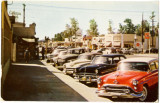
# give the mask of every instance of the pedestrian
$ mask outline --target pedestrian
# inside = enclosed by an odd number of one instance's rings
[[[25,62],[28,63],[30,58],[30,52],[28,48],[27,47],[24,53]]]
[[[46,48],[42,47],[42,60],[44,60],[44,57],[45,49]]]

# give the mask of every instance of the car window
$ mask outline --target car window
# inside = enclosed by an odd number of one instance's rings
[[[120,58],[118,57],[114,57],[113,59],[113,63],[111,64],[117,64],[120,60]]]
[[[121,56],[120,59],[120,60],[124,60],[126,58]]]
[[[158,70],[158,62],[154,62],[156,63],[156,67]]]
[[[150,68],[152,72],[153,71],[157,69],[156,66],[155,62],[153,62],[150,64]]]
[[[141,62],[124,62],[123,64],[123,62],[118,65],[118,70],[123,71],[127,70],[138,71],[148,71],[149,68],[147,63]]]

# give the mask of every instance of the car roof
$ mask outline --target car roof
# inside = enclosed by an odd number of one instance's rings
[[[74,50],[81,49],[85,49],[83,48],[71,48],[67,50]]]
[[[100,56],[107,57],[113,57],[122,56],[126,57],[122,54],[105,54],[107,55],[102,55]]]
[[[149,63],[153,61],[158,60],[159,59],[148,57],[138,57],[134,58],[131,58],[125,59],[119,62],[144,62]]]
[[[101,53],[97,53],[85,52],[87,53],[83,53],[79,55],[95,55],[93,54],[97,55],[95,54],[100,55],[101,55]]]

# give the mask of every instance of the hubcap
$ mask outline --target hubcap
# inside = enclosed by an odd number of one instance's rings
[[[147,88],[145,87],[143,87],[142,96],[143,97],[139,98],[141,101],[145,101],[147,97]]]

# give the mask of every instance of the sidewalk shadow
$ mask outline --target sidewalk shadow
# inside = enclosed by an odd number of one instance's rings
[[[28,65],[23,65],[25,63],[20,63],[21,65],[11,65],[11,66],[8,72],[4,85],[3,93],[3,97],[2,98],[7,101],[87,101],[75,91],[67,85],[54,75],[44,66],[42,66],[43,64],[38,61],[31,61],[33,62],[29,62]],[[31,64],[39,64],[35,66],[34,66]]]

